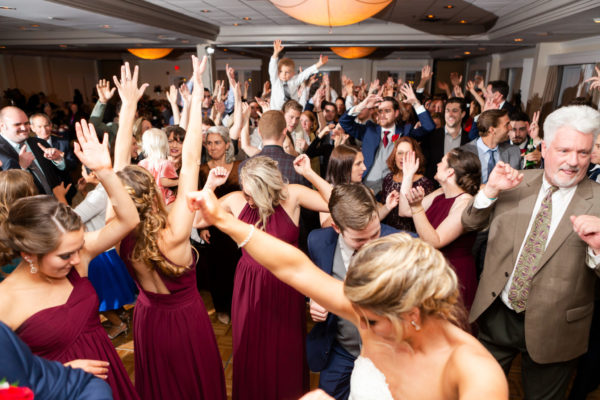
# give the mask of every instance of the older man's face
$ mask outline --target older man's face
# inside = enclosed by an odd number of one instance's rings
[[[10,107],[4,111],[3,116],[0,120],[0,130],[1,134],[10,140],[17,143],[21,143],[26,140],[29,134],[30,123],[25,113],[21,110],[15,107]]]
[[[586,172],[590,162],[594,138],[592,134],[586,134],[567,126],[564,126],[556,130],[553,141],[547,146],[544,141],[542,145],[542,155],[544,159],[544,168],[546,179],[552,184],[562,188],[572,187],[577,184],[586,176]]]
[[[46,140],[50,137],[52,129],[52,125],[50,121],[43,117],[37,117],[32,119],[31,130],[35,133],[37,137],[41,139]]]

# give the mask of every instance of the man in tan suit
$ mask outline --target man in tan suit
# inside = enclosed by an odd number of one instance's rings
[[[541,147],[545,163],[544,170],[518,171],[500,161],[493,170],[485,187],[478,193],[462,215],[463,227],[468,231],[490,227],[488,245],[483,272],[470,315],[471,322],[478,321],[479,338],[507,372],[515,356],[520,353],[522,358],[523,385],[526,399],[563,399],[578,356],[586,352],[593,308],[595,275],[600,273],[600,208],[600,185],[585,178],[595,137],[600,131],[600,113],[584,105],[560,108],[548,116],[544,124],[545,139]]]

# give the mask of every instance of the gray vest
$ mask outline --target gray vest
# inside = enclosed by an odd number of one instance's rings
[[[355,357],[359,357],[361,343],[360,336],[358,331],[354,324],[344,319],[338,317],[336,340],[346,351]],[[346,274],[346,269],[343,263],[340,246],[338,241],[335,252],[333,262],[332,276],[337,279],[344,281]]]

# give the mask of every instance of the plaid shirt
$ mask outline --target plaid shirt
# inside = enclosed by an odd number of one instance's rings
[[[283,147],[276,145],[266,145],[259,153],[252,157],[253,158],[259,156],[266,156],[276,161],[277,161],[279,169],[285,181],[290,184],[301,184],[309,186],[309,184],[304,177],[298,174],[295,170],[293,166],[294,157],[284,152]],[[240,164],[239,173],[244,165],[247,160],[245,160]]]

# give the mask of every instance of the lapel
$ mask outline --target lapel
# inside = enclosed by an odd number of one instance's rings
[[[591,200],[593,197],[592,186],[592,182],[584,177],[584,179],[579,183],[571,201],[559,223],[559,224],[544,252],[540,261],[539,271],[551,257],[560,247],[565,241],[569,234],[573,232],[572,224],[570,220],[570,215],[575,215],[586,214],[593,204]]]
[[[7,153],[6,152],[10,153],[10,155],[18,160],[19,156],[19,155],[13,147],[4,137],[0,135],[0,148],[3,152]]]
[[[524,239],[531,217],[531,210],[533,210],[539,191],[542,185],[542,177],[543,171],[540,171],[524,178],[523,186],[520,192],[519,203],[516,209],[515,220],[516,220],[514,233],[513,236],[513,248],[512,265],[516,265],[518,254]]]
[[[333,265],[338,238],[338,234],[331,228],[330,228],[333,232],[333,233],[324,244],[323,254],[324,258],[324,271],[330,275],[332,274],[333,269]]]

